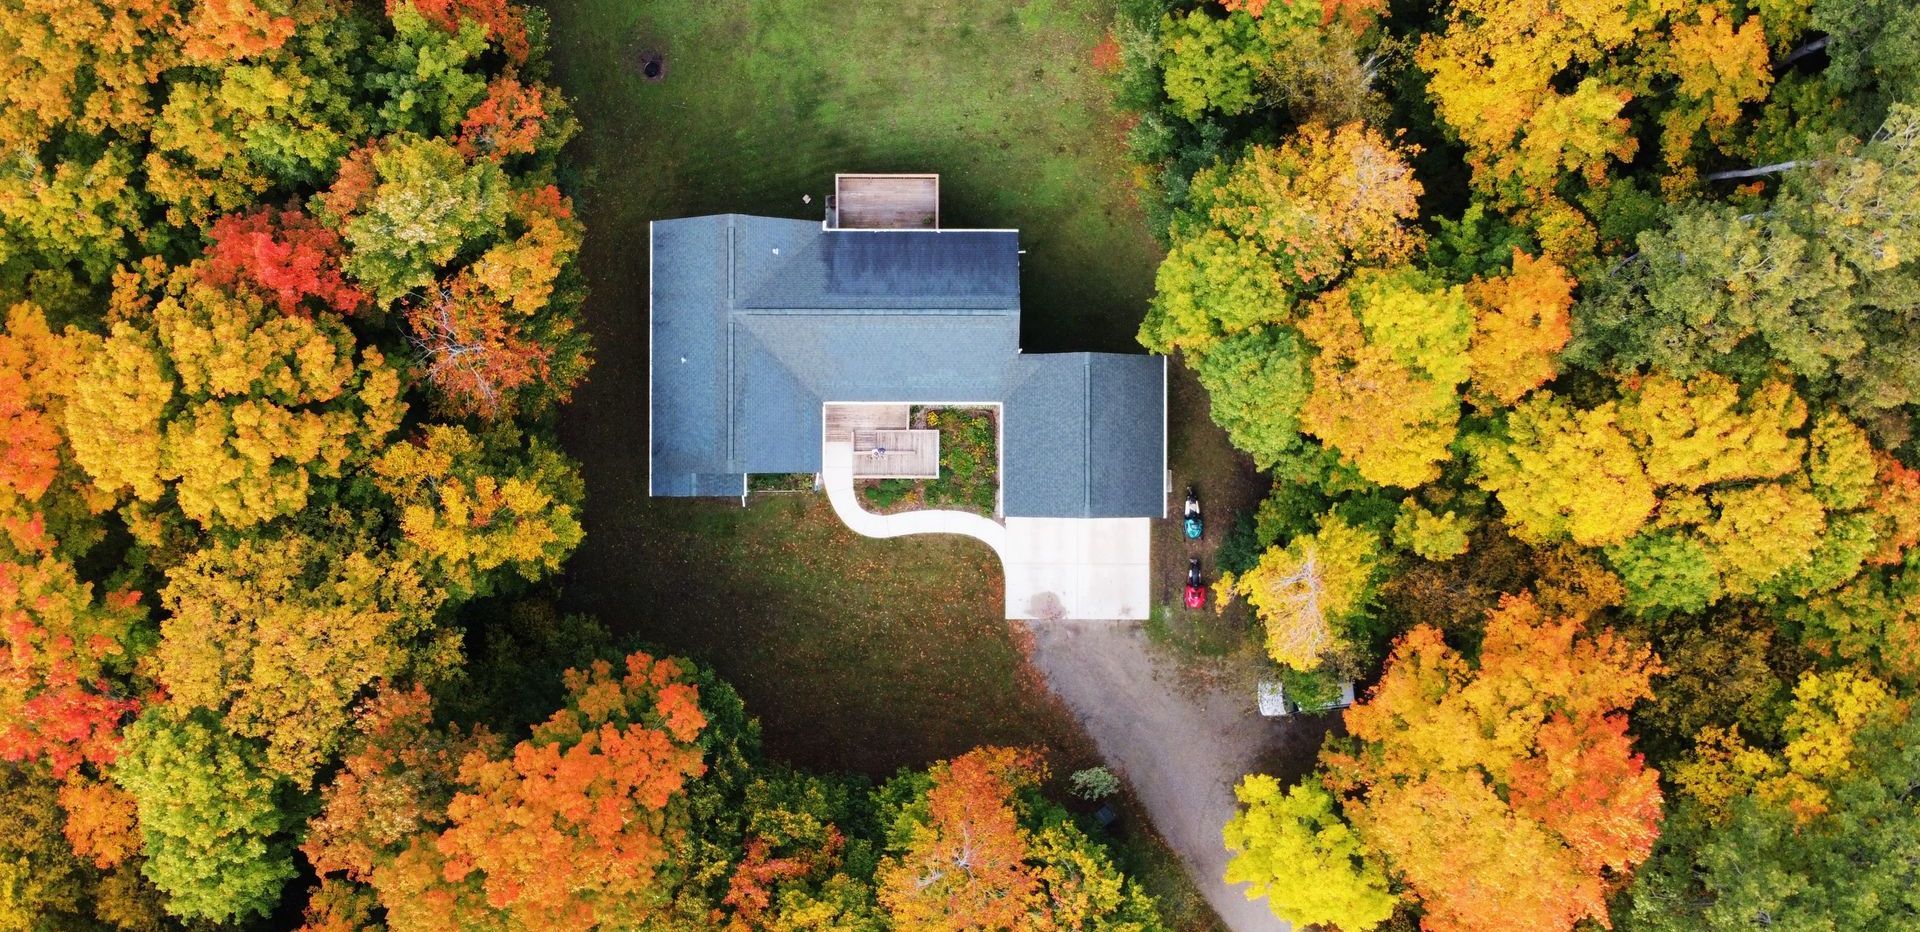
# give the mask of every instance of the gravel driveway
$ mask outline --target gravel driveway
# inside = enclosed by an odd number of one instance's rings
[[[1229,857],[1221,842],[1221,829],[1236,807],[1231,790],[1240,777],[1278,760],[1310,757],[1327,723],[1308,719],[1292,723],[1260,717],[1250,683],[1243,689],[1199,687],[1182,681],[1172,661],[1156,651],[1137,622],[1042,621],[1029,624],[1035,636],[1034,660],[1055,692],[1073,709],[1110,765],[1125,774],[1164,840],[1177,852],[1223,923],[1234,932],[1288,932],[1289,925],[1271,915],[1264,900],[1247,900],[1243,885],[1230,886],[1221,881]]]

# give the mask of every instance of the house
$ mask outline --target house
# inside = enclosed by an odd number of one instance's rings
[[[828,437],[829,409],[841,406],[971,405],[999,408],[1002,518],[1010,536],[994,545],[1006,563],[1038,533],[1096,538],[1122,527],[1028,522],[1117,521],[1139,538],[1143,563],[1148,519],[1164,517],[1166,508],[1165,359],[1143,355],[1095,353],[1026,354],[1020,350],[1020,243],[1015,230],[954,230],[938,225],[938,176],[841,175],[823,221],[723,215],[656,221],[650,225],[650,423],[648,488],[651,496],[743,496],[749,473],[834,473],[828,459],[841,437]],[[1073,605],[1049,606],[1044,598],[1016,610],[1010,561],[1009,614],[1077,613]],[[1126,605],[1104,604],[1144,616],[1145,578],[1126,582]],[[1059,585],[1036,594],[1062,596]]]

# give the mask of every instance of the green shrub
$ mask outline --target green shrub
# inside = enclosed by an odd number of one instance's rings
[[[893,478],[879,480],[861,489],[860,493],[863,500],[872,507],[879,509],[890,508],[907,498],[916,489],[916,482],[908,479]]]

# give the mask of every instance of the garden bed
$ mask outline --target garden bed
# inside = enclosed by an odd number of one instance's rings
[[[817,473],[764,473],[748,475],[748,490],[753,493],[766,492],[813,492],[817,485]]]
[[[998,409],[987,407],[916,407],[912,409],[911,428],[940,431],[939,476],[929,479],[872,479],[855,481],[856,489],[863,507],[875,513],[887,514],[926,509],[958,510],[998,518],[999,488]]]

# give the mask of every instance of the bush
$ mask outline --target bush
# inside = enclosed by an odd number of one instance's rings
[[[997,504],[998,474],[997,425],[990,412],[965,409],[935,409],[925,412],[926,424],[941,431],[940,477],[925,483],[926,498],[929,508],[956,507],[992,516]]]
[[[1110,770],[1102,765],[1073,772],[1070,778],[1071,790],[1075,796],[1088,801],[1097,801],[1117,793],[1120,787],[1119,778]]]
[[[912,480],[895,478],[875,481],[860,490],[861,498],[871,507],[884,510],[898,504],[915,491],[917,483]]]

